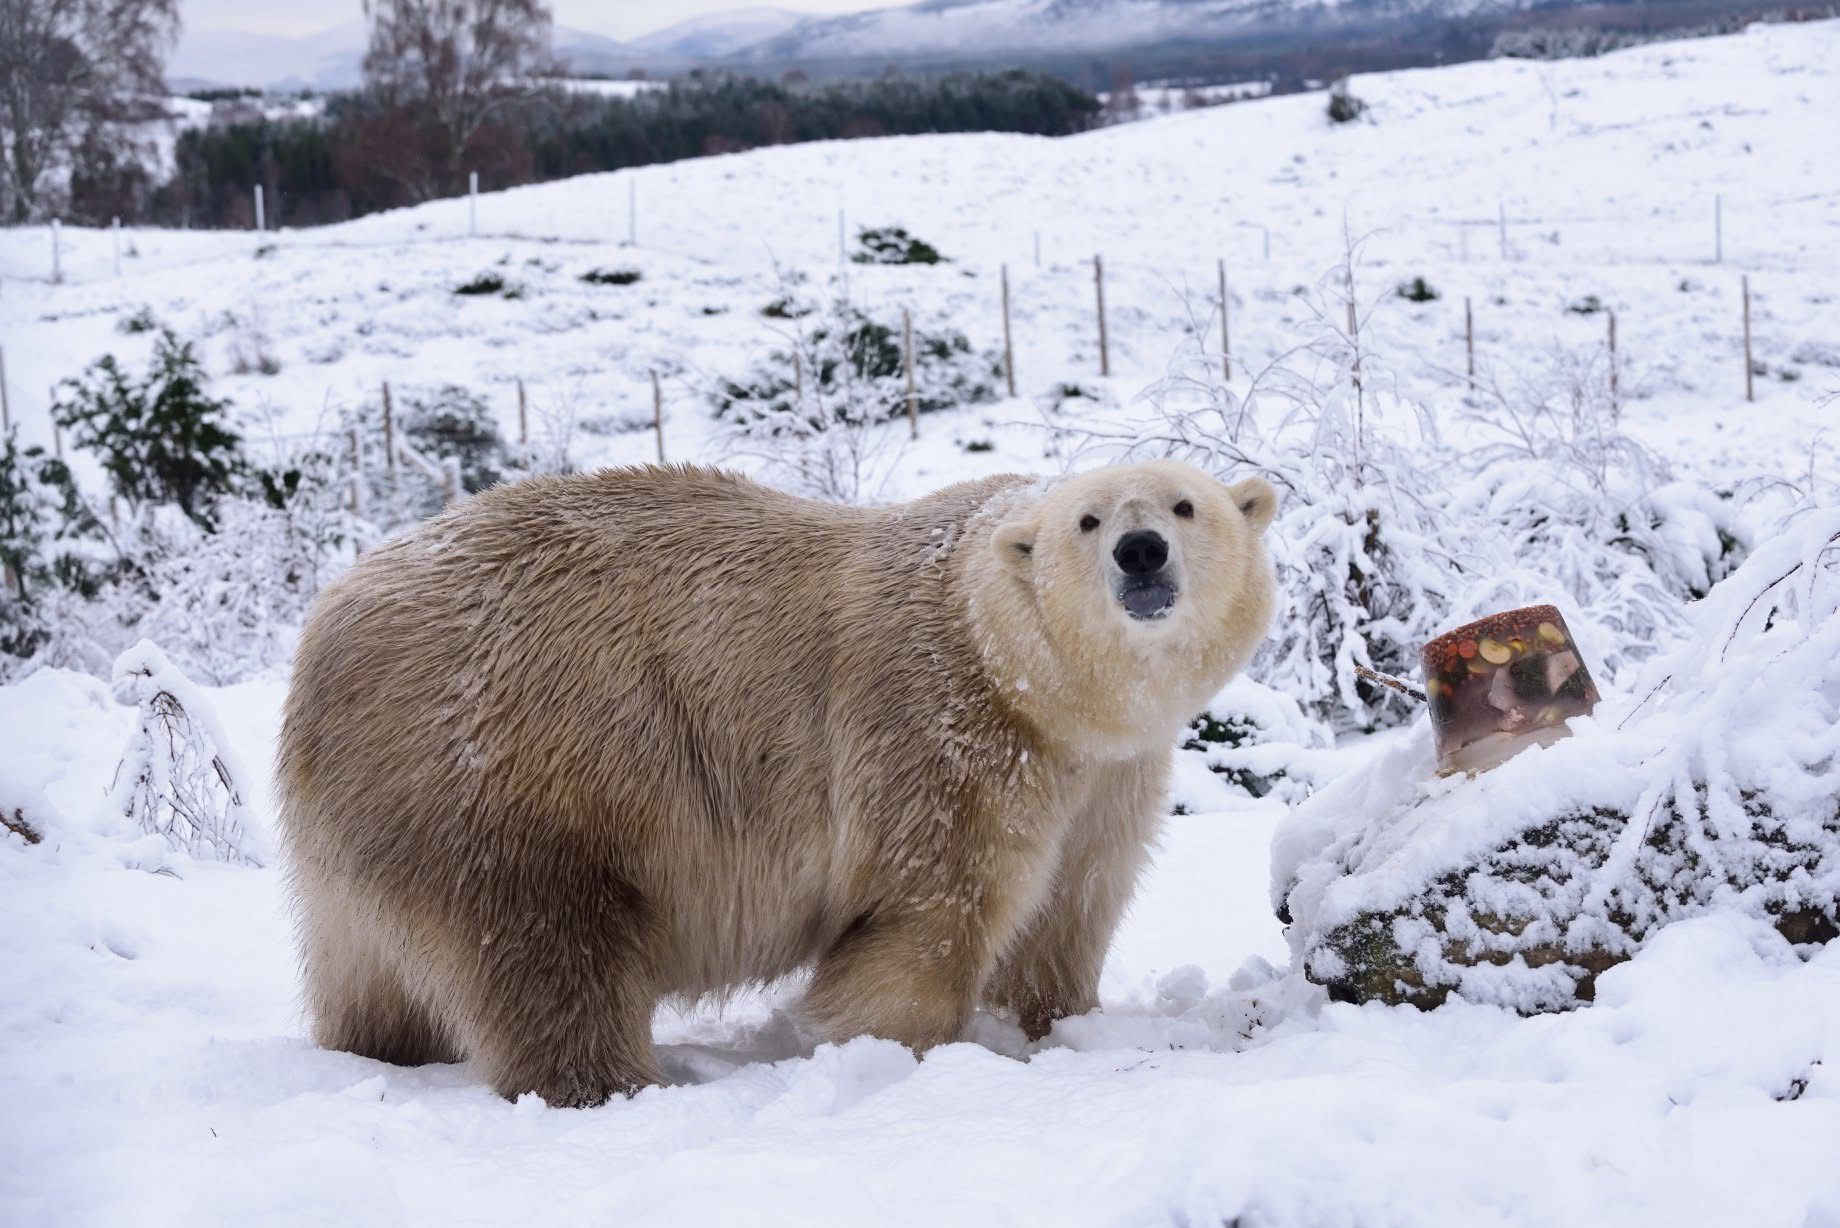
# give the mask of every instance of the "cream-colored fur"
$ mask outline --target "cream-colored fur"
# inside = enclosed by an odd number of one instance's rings
[[[661,996],[697,996],[812,968],[805,1013],[834,1039],[869,1032],[923,1048],[957,1038],[978,1001],[1014,1011],[1031,1035],[1094,1005],[1099,967],[1160,821],[1169,755],[1178,731],[1249,657],[1271,619],[1272,581],[1260,538],[1276,507],[1272,489],[1257,479],[1229,487],[1186,465],[1155,463],[1095,471],[1046,486],[1013,476],[962,484],[901,507],[869,510],[816,505],[711,470],[645,469],[523,482],[484,493],[369,554],[324,594],[303,635],[281,743],[282,827],[301,920],[309,1005],[318,1042],[402,1063],[470,1057],[502,1094],[536,1091],[553,1104],[587,1104],[659,1079],[649,1024]],[[1176,601],[1162,617],[1133,620],[1120,604],[1111,547],[1132,528],[1166,537]]]

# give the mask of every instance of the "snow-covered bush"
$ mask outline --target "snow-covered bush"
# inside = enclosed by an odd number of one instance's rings
[[[1435,779],[1427,730],[1320,792],[1296,812],[1274,843],[1274,903],[1292,920],[1292,948],[1305,971],[1340,997],[1436,1005],[1451,994],[1528,1011],[1562,1008],[1590,998],[1597,973],[1629,956],[1662,924],[1709,910],[1735,910],[1770,918],[1793,943],[1825,942],[1840,931],[1840,510],[1825,508],[1787,523],[1689,613],[1691,638],[1649,666],[1643,686],[1573,725],[1573,738],[1525,753],[1475,778]]]
[[[229,426],[228,402],[211,396],[205,387],[205,374],[192,346],[168,329],[161,329],[147,374],[138,379],[128,376],[112,354],[97,360],[79,378],[62,381],[52,412],[57,423],[70,433],[73,446],[93,451],[109,477],[113,490],[134,509],[154,503],[174,503],[190,518],[208,527],[215,499],[235,489],[244,472],[240,435]]]
[[[1300,802],[1326,778],[1328,771],[1326,753],[1332,744],[1326,728],[1306,715],[1293,698],[1243,675],[1235,678],[1190,725],[1179,749],[1200,757],[1209,771],[1254,797],[1271,796],[1286,802]]]
[[[438,513],[446,503],[453,477],[458,477],[456,494],[476,493],[511,477],[537,458],[516,455],[501,434],[495,414],[486,399],[472,390],[455,384],[420,385],[391,385],[391,431],[385,432],[382,393],[344,411],[340,419],[340,464],[349,472],[352,463],[350,437],[356,431],[362,456],[359,508],[366,518],[387,532]],[[387,447],[399,449],[395,465],[388,463]],[[456,472],[451,476],[444,470],[450,463]]]
[[[1249,470],[1261,472],[1282,491],[1280,515],[1267,536],[1279,582],[1279,603],[1272,634],[1253,667],[1254,676],[1300,700],[1314,717],[1342,728],[1369,730],[1399,722],[1413,711],[1400,694],[1359,677],[1357,665],[1396,675],[1415,670],[1419,646],[1450,623],[1460,590],[1484,569],[1488,547],[1441,524],[1435,468],[1437,435],[1428,413],[1396,391],[1398,382],[1369,344],[1366,319],[1357,307],[1352,244],[1348,263],[1331,270],[1305,301],[1317,320],[1311,336],[1258,374],[1243,393],[1218,383],[1219,359],[1199,345],[1211,329],[1196,328],[1168,378],[1151,391],[1151,422],[1123,427],[1095,422],[1063,424],[1111,460],[1173,454],[1231,481]]]
[[[98,507],[78,488],[65,464],[35,448],[0,451],[0,553],[12,578],[0,606],[0,680],[44,666],[65,667],[104,677],[117,653],[145,635],[164,641],[186,669],[217,684],[234,681],[287,658],[294,630],[324,581],[375,533],[343,506],[344,480],[326,453],[312,450],[273,470],[259,470],[234,455],[239,488],[196,506],[210,518],[188,517],[174,502],[150,501],[157,488],[131,469],[128,483],[141,491],[141,500]]]
[[[634,284],[641,280],[642,274],[640,270],[628,267],[610,268],[596,267],[581,274],[579,280],[585,284],[611,286],[625,286]]]
[[[166,527],[147,565],[146,588],[154,597],[131,631],[165,645],[189,672],[214,684],[231,683],[291,656],[294,635],[319,589],[347,559],[365,535],[340,512],[336,490],[316,483],[282,506],[249,499],[223,501],[216,530],[206,533],[184,523]]]
[[[857,233],[857,250],[851,254],[851,261],[860,264],[938,264],[946,261],[937,248],[900,227],[862,228]]]
[[[768,479],[804,494],[850,504],[875,500],[886,473],[891,443],[878,428],[909,412],[901,320],[883,321],[848,303],[832,302],[819,311],[791,313],[782,341],[739,380],[719,379],[710,397],[717,417],[727,424],[726,448],[732,455],[760,462]],[[976,351],[963,333],[942,325],[914,324],[914,411],[917,415],[994,399],[1000,367],[995,353]]]
[[[117,688],[127,691],[139,708],[139,719],[116,770],[106,803],[111,811],[133,820],[143,831],[164,837],[173,848],[201,858],[258,866],[263,863],[262,851],[248,826],[237,778],[243,774],[230,761],[226,742],[200,692],[152,642],[143,640],[124,653],[116,663]]]
[[[228,334],[227,351],[230,368],[236,374],[256,373],[269,376],[279,374],[282,365],[274,349],[274,345],[260,301],[251,299],[239,310],[225,313],[224,327]]]
[[[1665,648],[1683,631],[1682,601],[1702,595],[1744,557],[1736,498],[1669,477],[1664,463],[1618,428],[1600,351],[1555,351],[1507,379],[1485,372],[1460,445],[1443,440],[1429,411],[1372,345],[1372,312],[1396,306],[1397,294],[1380,294],[1363,316],[1354,291],[1358,250],[1351,242],[1346,263],[1330,271],[1307,300],[1316,321],[1305,339],[1237,390],[1219,382],[1219,355],[1203,348],[1214,328],[1196,325],[1167,378],[1151,391],[1148,421],[1128,424],[1071,418],[1050,427],[1080,436],[1108,460],[1174,454],[1230,480],[1254,469],[1279,486],[1284,503],[1268,538],[1281,592],[1273,632],[1252,669],[1257,678],[1298,698],[1313,716],[1341,730],[1371,731],[1417,715],[1412,700],[1360,677],[1357,666],[1404,677],[1418,672],[1421,645],[1456,624],[1516,605],[1556,602],[1573,614],[1586,646],[1611,675]]]
[[[1331,122],[1339,124],[1351,122],[1356,119],[1366,111],[1368,105],[1362,100],[1351,93],[1348,78],[1344,77],[1335,81],[1330,87],[1327,114]]]

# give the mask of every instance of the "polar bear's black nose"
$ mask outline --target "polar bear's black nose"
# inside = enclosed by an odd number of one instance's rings
[[[1154,531],[1141,530],[1128,533],[1119,539],[1113,551],[1114,560],[1125,574],[1135,576],[1149,575],[1162,567],[1167,560],[1169,549],[1164,538]]]

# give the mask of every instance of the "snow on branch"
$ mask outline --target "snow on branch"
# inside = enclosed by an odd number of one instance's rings
[[[143,831],[163,836],[173,848],[201,858],[254,866],[264,864],[249,827],[237,779],[244,774],[234,765],[223,734],[200,690],[150,641],[144,639],[123,653],[114,664],[117,686],[131,690],[140,716],[116,771],[107,802],[110,811],[130,817]]]

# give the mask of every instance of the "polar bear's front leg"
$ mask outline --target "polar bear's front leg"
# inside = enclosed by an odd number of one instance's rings
[[[903,909],[867,914],[850,927],[819,962],[802,1009],[828,1039],[839,1042],[864,1033],[898,1041],[918,1052],[960,1039],[970,1015],[979,974],[980,956],[961,922],[941,909]]]
[[[983,995],[992,1006],[1012,1011],[1031,1041],[1046,1035],[1056,1019],[1083,1014],[1097,1007],[1099,976],[1115,930],[1131,898],[1162,822],[1169,767],[1165,756],[1094,769],[1094,787],[1063,844],[1055,878],[1040,909],[1009,945]]]
[[[820,958],[802,1010],[828,1038],[838,1042],[864,1033],[897,1040],[918,1051],[962,1039],[979,993],[1037,902],[1039,886],[1050,879],[1059,826],[1045,810],[1036,818],[1025,812],[1028,804],[1006,793],[999,808],[961,815],[935,832],[929,820],[900,853],[878,846],[870,856],[883,868],[899,863],[903,872],[879,884],[886,894],[854,921]]]

